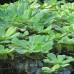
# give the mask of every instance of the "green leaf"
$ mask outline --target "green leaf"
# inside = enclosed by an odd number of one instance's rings
[[[7,48],[7,50],[6,48],[4,52],[8,54],[13,52],[14,50],[14,48],[10,49]]]
[[[16,37],[19,36],[20,33],[16,33],[6,38],[7,39],[11,39]]]
[[[16,14],[17,16],[16,12],[17,14],[16,10],[17,12],[16,5],[12,3],[9,5],[8,6],[6,10],[7,13],[10,18],[11,16],[11,20]],[[10,20],[10,19],[9,18],[9,20]]]
[[[56,55],[52,53],[51,53],[47,55],[48,58],[56,63],[57,59]]]
[[[5,11],[1,9],[0,10],[0,18],[3,17],[7,16],[6,15]]]
[[[54,44],[50,44],[51,42],[52,41],[48,42],[42,45],[43,53],[45,50],[45,53],[50,52],[48,51],[52,49],[52,45]]]
[[[20,3],[17,8],[17,13],[20,18],[22,18],[24,13],[27,9],[28,8],[28,4],[26,3]]]
[[[9,37],[10,36],[16,32],[16,27],[11,26],[6,32],[5,35],[5,37]]]
[[[52,70],[48,67],[42,67],[42,69],[45,73],[46,72],[50,73],[51,71]]]
[[[60,63],[61,63],[65,60],[66,56],[64,55],[58,55],[57,58],[57,62]]]
[[[51,5],[56,3],[58,1],[56,0],[44,0]]]
[[[70,65],[71,64],[62,64],[61,67],[66,67]]]
[[[24,22],[29,20],[31,16],[32,12],[32,9],[27,9],[29,10],[24,11],[24,13],[22,17],[23,20],[24,18]]]
[[[71,62],[74,61],[74,58],[70,57],[69,57],[64,61],[61,63],[66,64]]]
[[[27,53],[27,50],[19,48],[15,48],[15,51],[20,54],[23,54]]]
[[[52,25],[49,26],[45,29],[39,32],[40,33],[49,33],[52,28]]]
[[[57,64],[52,67],[52,71],[55,71],[59,69],[61,67],[59,66],[61,65]]]
[[[50,65],[50,59],[44,59],[44,61],[43,59],[44,63],[49,63]]]
[[[25,36],[29,35],[29,32],[27,31],[25,31],[22,36],[24,37]]]
[[[28,42],[24,40],[20,40],[16,38],[14,38],[13,40],[12,38],[12,43],[16,46],[21,47],[25,49],[27,49],[28,48],[27,43]]]
[[[4,37],[5,31],[5,29],[1,27],[0,28],[0,38],[3,37]]]
[[[4,54],[4,46],[0,45],[0,54]]]

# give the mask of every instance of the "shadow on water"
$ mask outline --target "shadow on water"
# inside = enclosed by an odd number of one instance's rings
[[[74,71],[62,71],[64,72],[60,72],[59,74],[74,74]]]
[[[2,5],[6,3],[12,3],[17,1],[19,0],[0,0],[0,4]]]
[[[11,61],[12,60],[7,61],[9,60],[4,61],[6,60],[2,61],[0,61],[0,74],[42,74],[41,67],[42,69],[43,64],[39,59],[33,60],[31,59],[27,60],[29,59],[19,60],[18,59]]]
[[[42,63],[41,59],[25,59],[24,57],[23,61],[21,58],[21,60],[17,59],[11,60],[7,60],[5,61],[6,60],[1,61],[0,59],[0,74],[43,74],[41,69],[43,66],[43,61]],[[74,71],[61,71],[63,72],[59,72],[59,74],[74,74]],[[55,74],[55,73],[54,72],[54,74]]]

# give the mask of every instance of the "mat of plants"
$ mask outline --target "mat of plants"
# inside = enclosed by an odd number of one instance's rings
[[[54,0],[44,0],[44,3],[39,2],[41,1],[35,0],[19,0],[19,1],[12,3],[8,4],[0,5],[0,74],[73,74],[74,72],[74,3],[66,3],[65,0],[60,1]]]

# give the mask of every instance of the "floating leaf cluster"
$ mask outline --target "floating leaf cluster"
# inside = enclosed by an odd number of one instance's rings
[[[74,3],[65,3],[65,1],[49,0],[45,0],[43,4],[39,3],[37,0],[19,0],[19,1],[12,3],[8,4],[0,5],[0,59],[5,59],[9,58],[9,56],[13,57],[17,54],[24,55],[28,57],[31,57],[31,54],[36,53],[33,55],[38,54],[36,55],[42,54],[40,55],[45,55],[49,53],[54,49],[55,51],[55,48],[58,52],[60,54],[59,52],[62,52],[63,48],[66,48],[66,52],[68,50],[73,50],[74,48]],[[73,58],[66,58],[68,59],[64,61],[65,57],[64,55],[59,55],[57,56],[53,54],[48,54],[50,55],[49,57],[51,60],[46,59],[45,61],[50,63],[50,64],[54,63],[52,64],[56,64],[51,68],[44,67],[43,70],[48,70],[52,72],[61,67],[65,67],[65,66],[69,65],[69,62],[73,61]],[[56,57],[56,61],[54,62],[55,57]],[[65,61],[69,61],[64,64]],[[56,62],[58,62],[59,60],[59,63],[57,63]]]

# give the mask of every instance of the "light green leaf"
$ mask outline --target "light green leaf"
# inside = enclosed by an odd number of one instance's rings
[[[4,46],[0,45],[0,54],[4,54]]]
[[[48,67],[42,67],[42,70],[45,72],[49,72],[47,73],[51,72],[51,69]]]
[[[20,40],[16,38],[14,38],[13,40],[12,38],[12,43],[15,45],[25,49],[28,48],[27,43],[28,42],[24,40]]]
[[[16,37],[19,36],[20,33],[16,33],[6,38],[7,39],[11,39]]]
[[[51,53],[47,55],[49,59],[54,61],[56,64],[57,59],[56,55],[52,53]]]
[[[62,64],[61,67],[66,67],[70,65],[71,64]]]
[[[64,61],[66,56],[64,55],[58,55],[57,57],[57,61],[58,63],[62,63]]]
[[[69,63],[73,61],[74,61],[74,58],[70,57],[68,57],[65,61],[61,62],[64,64]]]
[[[22,36],[24,37],[25,36],[29,35],[29,32],[27,31],[25,31]]]
[[[43,61],[46,63],[50,63],[50,59],[44,59]]]
[[[55,71],[59,69],[61,67],[59,66],[61,65],[57,64],[52,67],[52,71]]]
[[[4,37],[5,31],[5,29],[1,27],[0,28],[0,38],[3,37]]]
[[[27,50],[19,48],[15,48],[15,51],[20,54],[23,54],[27,53]]]
[[[9,37],[10,36],[16,32],[16,27],[11,26],[6,32],[5,35],[5,37]]]

